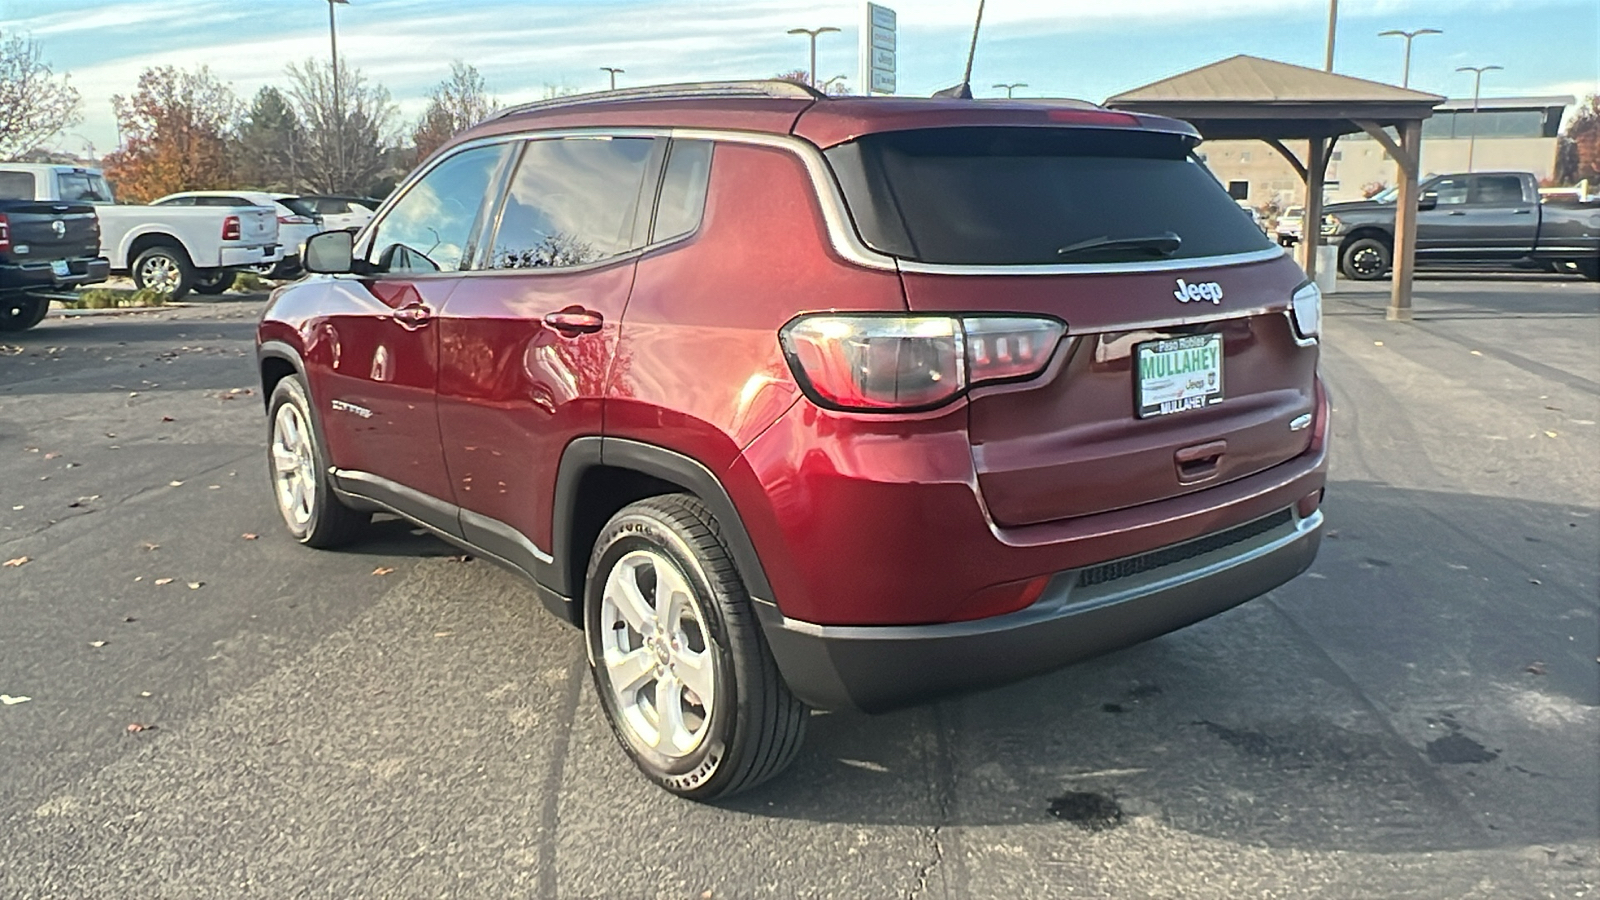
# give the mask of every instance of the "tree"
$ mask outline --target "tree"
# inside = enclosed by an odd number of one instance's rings
[[[304,134],[304,154],[300,172],[304,184],[315,191],[338,194],[367,192],[385,177],[390,167],[388,152],[395,144],[398,110],[386,88],[368,82],[363,73],[341,59],[338,68],[337,108],[335,104],[334,77],[331,64],[308,59],[302,64],[290,64],[286,70],[291,82],[287,93]]]
[[[496,103],[488,92],[485,82],[475,67],[460,61],[452,62],[450,77],[441,82],[430,92],[428,105],[413,129],[412,137],[416,152],[415,159],[419,164],[458,132],[486,118]]]
[[[286,97],[276,88],[267,85],[257,93],[239,129],[238,150],[238,176],[242,183],[264,189],[291,191],[299,186],[298,164],[305,140],[298,118]]]
[[[1600,96],[1591,95],[1576,111],[1558,142],[1555,181],[1559,184],[1573,184],[1584,179],[1600,179]]]
[[[105,158],[106,175],[116,183],[120,197],[144,202],[177,191],[212,189],[230,186],[234,171],[230,142],[234,138],[239,118],[239,104],[230,87],[215,78],[205,65],[189,72],[168,66],[145,69],[139,79],[137,89],[130,97],[114,96],[112,102],[125,144]]]
[[[810,86],[810,76],[808,70],[802,69],[795,69],[778,73],[772,77],[775,80],[792,82],[804,86]]]
[[[19,156],[82,120],[79,114],[80,96],[65,76],[57,78],[49,64],[43,60],[41,45],[33,40],[14,35],[0,42],[0,159]]]
[[[1381,181],[1373,181],[1362,184],[1361,191],[1363,198],[1369,199],[1388,189],[1389,185],[1385,182]]]

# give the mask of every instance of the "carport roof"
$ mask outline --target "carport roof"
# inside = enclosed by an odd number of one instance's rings
[[[1162,115],[1191,121],[1207,139],[1241,138],[1286,139],[1321,137],[1360,131],[1357,120],[1387,125],[1428,118],[1445,97],[1247,55],[1238,55],[1113,96],[1103,104],[1108,107]]]

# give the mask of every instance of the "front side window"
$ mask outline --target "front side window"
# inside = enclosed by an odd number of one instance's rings
[[[597,262],[632,249],[640,193],[655,147],[655,138],[566,138],[529,141],[512,179],[494,238],[488,266],[497,269],[565,268]]]
[[[440,162],[409,188],[377,226],[366,260],[372,272],[418,273],[451,272],[467,267],[465,259],[477,230],[480,212],[486,203],[491,182],[505,152],[507,145],[499,144],[463,150]]]
[[[1466,178],[1458,177],[1440,179],[1431,189],[1437,196],[1437,205],[1456,205],[1465,204],[1468,199],[1468,183]]]

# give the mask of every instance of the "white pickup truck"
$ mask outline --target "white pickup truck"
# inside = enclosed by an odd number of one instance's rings
[[[0,163],[0,184],[5,198],[94,204],[100,221],[102,249],[114,273],[131,275],[137,287],[155,289],[175,300],[196,286],[218,281],[232,270],[247,268],[265,272],[283,258],[276,210],[270,207],[245,206],[237,208],[116,205],[110,186],[99,169],[74,166]]]

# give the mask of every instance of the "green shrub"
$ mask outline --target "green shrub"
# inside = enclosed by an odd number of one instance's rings
[[[272,289],[273,285],[265,280],[260,274],[249,270],[241,270],[237,272],[232,289],[236,291],[248,293],[268,291]]]
[[[77,292],[76,299],[59,301],[63,307],[73,309],[107,309],[163,306],[166,302],[166,295],[151,289],[88,288]]]

